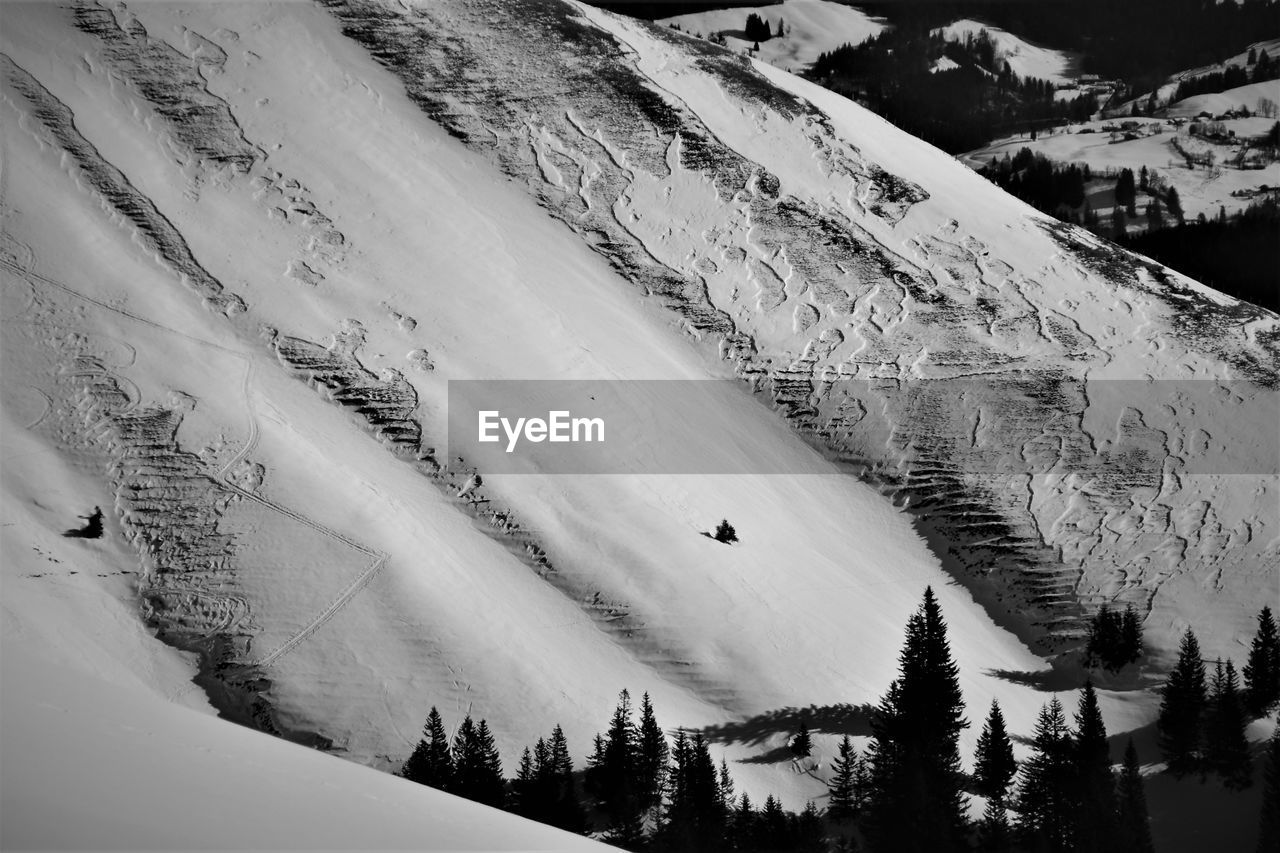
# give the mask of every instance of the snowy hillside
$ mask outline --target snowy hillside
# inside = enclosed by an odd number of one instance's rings
[[[996,49],[998,63],[1007,61],[1013,72],[1021,78],[1033,77],[1056,83],[1066,82],[1077,77],[1076,58],[1070,53],[1032,44],[1017,36],[998,27],[963,18],[933,32],[950,40],[962,42],[969,38],[976,38],[984,30],[989,34]]]
[[[146,714],[168,757],[205,748],[235,763],[259,741],[160,701],[204,702],[182,686],[189,668],[223,715],[381,769],[407,757],[433,704],[454,727],[467,712],[489,720],[507,764],[554,723],[563,724],[578,767],[622,688],[651,694],[663,726],[704,730],[753,799],[773,791],[792,809],[821,796],[835,737],[869,734],[864,710],[893,678],[905,620],[931,583],[946,613],[971,717],[998,697],[1014,732],[1026,733],[1054,680],[1046,655],[1078,646],[1083,616],[1105,600],[1139,606],[1159,665],[1192,622],[1208,654],[1237,655],[1280,562],[1274,427],[1280,320],[1037,215],[949,158],[827,90],[683,34],[572,3],[498,0],[110,4],[6,7],[0,30],[3,274],[5,765],[11,719],[51,740],[75,728],[8,683],[44,677],[55,708],[101,700],[111,716]],[[458,458],[445,428],[451,380],[708,380],[676,436],[652,430],[610,452],[609,467],[495,473]],[[426,794],[352,770],[333,779],[395,815]],[[1153,716],[1149,692],[1102,692],[1111,732],[1142,729]],[[643,424],[681,398],[657,383],[626,386],[625,418]],[[74,689],[61,666],[77,655],[98,655],[114,687]],[[657,466],[673,445],[692,446],[723,473],[689,473]],[[798,720],[815,721],[813,761],[789,761],[784,747]],[[62,538],[97,507],[105,511],[103,538]],[[310,774],[313,756],[273,743],[289,773]],[[473,845],[505,846],[519,827],[496,821]],[[742,540],[730,548],[702,534],[725,518]]]
[[[819,55],[846,44],[856,45],[881,32],[887,26],[882,20],[870,16],[860,9],[832,0],[786,0],[781,4],[713,10],[675,16],[657,21],[660,25],[676,25],[684,32],[710,38],[714,34],[723,34],[726,46],[739,51],[754,47],[756,42],[745,38],[744,27],[747,15],[756,14],[768,24],[772,32],[777,33],[779,22],[784,22],[787,34],[760,43],[757,58],[778,67],[798,73],[817,59]]]

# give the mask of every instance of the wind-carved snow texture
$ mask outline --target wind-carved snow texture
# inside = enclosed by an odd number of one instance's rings
[[[1113,358],[1101,330],[1083,328],[1069,299],[1049,305],[1038,277],[1065,268],[1083,279],[1096,254],[1074,244],[1042,269],[1017,269],[951,220],[929,233],[894,232],[912,206],[929,200],[923,189],[867,160],[818,109],[767,82],[744,58],[662,28],[590,12],[617,25],[611,33],[584,17],[585,11],[560,2],[438,2],[416,7],[370,0],[323,0],[345,31],[400,77],[410,98],[464,143],[489,157],[630,281],[678,314],[694,336],[715,343],[744,379],[770,396],[797,428],[906,503],[953,575],[1004,603],[992,616],[1048,650],[1079,637],[1080,605],[1120,598],[1145,607],[1167,579],[1186,572],[1205,579],[1278,560],[1273,520],[1218,479],[1180,476],[1195,455],[1185,452],[1197,418],[1190,408],[1153,430],[1141,420],[1165,401],[1138,401],[1115,422],[1113,441],[1132,450],[1124,460],[1098,447],[1087,425],[1089,373]],[[707,75],[746,120],[796,137],[833,188],[827,201],[790,195],[775,174],[722,142],[665,81],[680,81],[677,65]],[[1183,310],[1174,328],[1159,332],[1265,386],[1274,386],[1280,350],[1274,337],[1255,335],[1242,347],[1235,327],[1263,314],[1247,306],[1223,308],[1196,294],[1182,292]],[[663,50],[662,78],[647,76],[636,50],[614,31]],[[1208,511],[1209,530],[1188,537],[1187,507],[1221,507],[1220,536]],[[1166,287],[1136,281],[1129,260],[1121,281],[1156,301],[1172,302]]]
[[[145,27],[123,7],[113,10],[101,4],[78,0],[73,7],[76,27],[102,40],[108,62],[163,118],[179,149],[209,163],[229,166],[242,174],[264,155],[249,143],[226,103],[209,92],[202,71],[215,74],[228,59],[221,48],[194,32],[185,32],[186,43],[192,54],[190,58],[163,41],[149,37]]]
[[[179,276],[186,286],[201,296],[206,307],[229,317],[244,312],[245,306],[240,297],[225,291],[222,285],[195,259],[181,233],[157,209],[151,200],[137,190],[120,170],[103,159],[96,148],[84,138],[76,128],[72,112],[33,77],[4,54],[0,54],[0,65],[9,88],[26,102],[18,108],[31,117],[28,129],[42,141],[62,150],[72,159],[79,180],[101,198],[108,211],[123,218],[134,230],[139,241],[165,266]]]
[[[176,157],[191,167],[190,174],[197,179],[208,170],[228,170],[232,176],[248,176],[256,200],[263,204],[267,217],[300,225],[308,233],[300,257],[290,262],[283,274],[303,285],[314,286],[325,279],[322,269],[340,264],[347,249],[345,236],[333,226],[332,220],[314,204],[302,183],[266,166],[266,153],[247,139],[229,104],[209,90],[207,78],[220,72],[228,59],[224,50],[191,29],[182,32],[186,54],[161,39],[151,37],[142,23],[120,2],[111,8],[89,0],[77,0],[71,10],[75,27],[100,41],[102,52],[96,57],[113,75],[125,81],[140,103],[157,115]]]

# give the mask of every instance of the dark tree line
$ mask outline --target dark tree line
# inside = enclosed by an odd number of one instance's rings
[[[929,588],[908,621],[896,677],[871,716],[872,741],[861,754],[847,735],[840,741],[827,783],[830,797],[824,814],[811,802],[799,814],[786,811],[772,794],[758,808],[745,793],[738,796],[726,762],[715,763],[703,733],[677,730],[672,741],[660,725],[647,693],[637,713],[625,689],[604,731],[596,736],[579,791],[568,745],[560,726],[523,752],[515,778],[506,782],[488,724],[466,717],[451,740],[437,709],[431,708],[420,742],[400,772],[406,778],[576,832],[594,831],[624,849],[682,853],[853,851],[940,853],[965,850],[1070,853],[1151,853],[1153,848],[1138,752],[1130,739],[1118,772],[1113,768],[1107,732],[1093,684],[1085,682],[1072,718],[1056,697],[1042,707],[1030,741],[1031,755],[1019,766],[1001,708],[992,701],[977,742],[971,775],[961,769],[958,737],[969,724],[941,608]],[[1269,608],[1263,608],[1241,682],[1231,662],[1217,661],[1209,678],[1193,632],[1184,635],[1178,661],[1163,689],[1158,732],[1170,774],[1218,774],[1232,790],[1252,784],[1252,767],[1243,728],[1249,717],[1266,713],[1280,701],[1280,638]],[[1280,831],[1276,792],[1280,787],[1280,737],[1273,738],[1263,780],[1268,792],[1260,818],[1260,850],[1268,850]],[[810,754],[814,744],[803,725],[787,742],[796,756]],[[987,800],[982,818],[974,824],[967,816],[971,794]],[[1098,630],[1108,631],[1112,616],[1094,617]],[[1127,616],[1115,616],[1122,636]]]
[[[856,46],[847,44],[819,56],[807,75],[818,83],[861,102],[905,130],[952,153],[978,148],[1002,134],[1086,119],[1097,109],[1093,96],[1083,95],[1067,101],[1054,98],[1055,87],[1046,80],[1018,77],[1006,62],[998,61],[994,44],[985,30],[962,41],[948,40],[927,30],[890,29]],[[945,59],[955,66],[943,71],[938,63]]]
[[[1233,64],[1227,66],[1222,72],[1211,72],[1183,80],[1179,82],[1172,100],[1176,102],[1195,95],[1221,92],[1256,82],[1262,82],[1280,77],[1280,63],[1272,60],[1265,49],[1259,53],[1251,49],[1250,55],[1254,59],[1244,68]]]
[[[1280,290],[1276,285],[1275,271],[1280,268],[1280,240],[1275,239],[1280,224],[1280,204],[1274,197],[1254,202],[1236,215],[1227,216],[1224,210],[1218,217],[1187,222],[1180,225],[1123,237],[1117,241],[1126,247],[1150,257],[1219,291],[1273,311],[1280,311]]]

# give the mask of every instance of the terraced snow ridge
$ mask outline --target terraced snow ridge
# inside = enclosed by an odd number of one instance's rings
[[[887,156],[878,162],[858,147],[864,133],[888,150],[892,131],[851,105],[841,105],[859,126],[840,134],[828,113],[769,79],[746,59],[672,31],[566,3],[485,4],[434,3],[409,10],[380,2],[326,2],[345,29],[398,74],[422,109],[517,180],[636,286],[679,314],[692,334],[715,343],[740,376],[767,392],[797,428],[869,474],[911,507],[960,580],[1004,601],[995,615],[1051,648],[1078,634],[1080,606],[1118,599],[1149,609],[1167,580],[1227,578],[1262,589],[1280,557],[1273,481],[1182,475],[1198,468],[1194,439],[1213,389],[1180,380],[1224,380],[1220,393],[1251,400],[1252,424],[1265,431],[1277,374],[1277,324],[1273,314],[1197,289],[1174,274],[1004,202],[1004,234],[985,218],[941,153],[921,154],[918,174]],[[1139,380],[1122,391],[1134,405],[1090,406],[1088,384],[1113,379]],[[1255,473],[1238,460],[1199,466],[1198,475]],[[1274,454],[1264,441],[1258,451],[1263,473],[1274,473]],[[978,239],[980,224],[998,239]]]

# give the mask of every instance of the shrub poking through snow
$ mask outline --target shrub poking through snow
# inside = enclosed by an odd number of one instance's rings
[[[724,543],[732,543],[738,541],[735,529],[725,518],[719,523],[713,536],[716,541]]]

